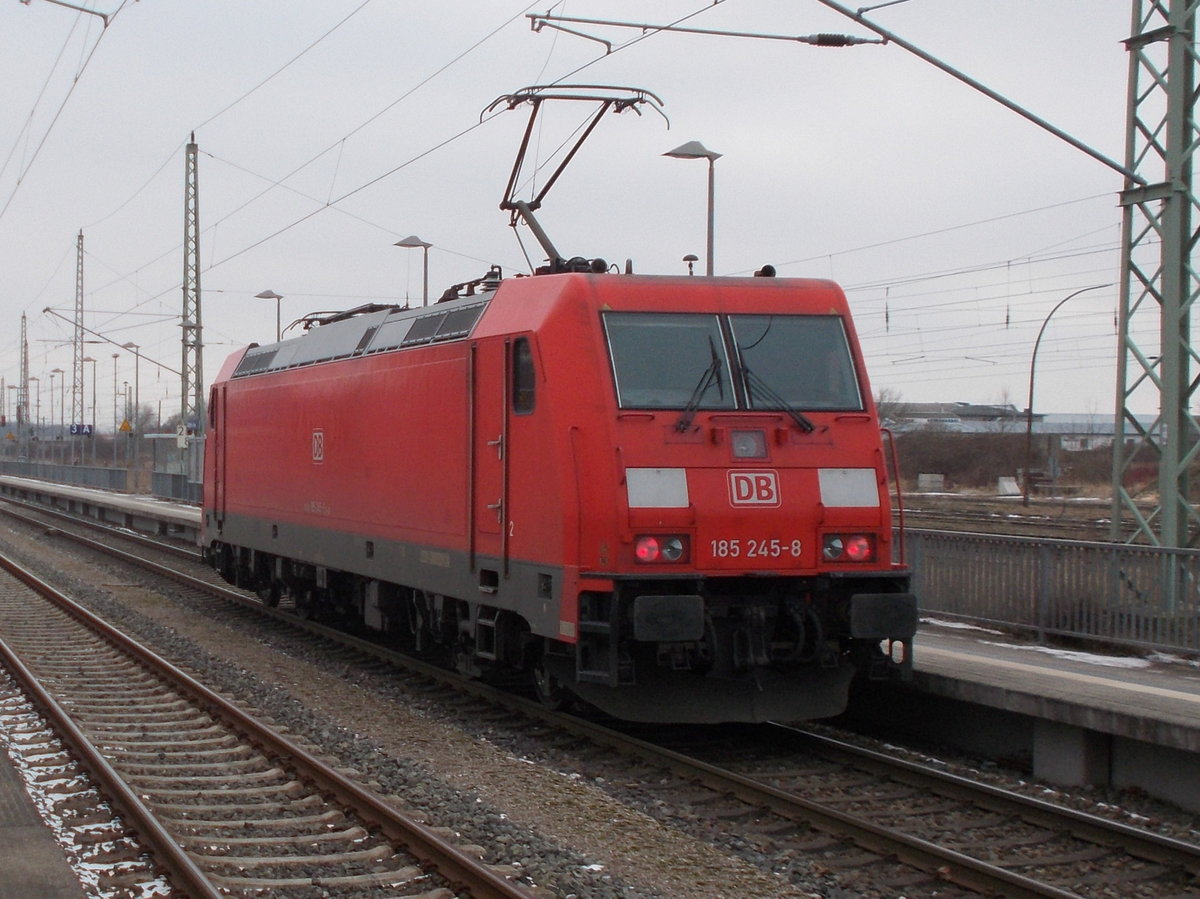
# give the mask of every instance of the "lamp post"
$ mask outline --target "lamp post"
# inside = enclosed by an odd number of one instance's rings
[[[83,363],[92,363],[92,385],[91,418],[91,423],[92,432],[90,436],[92,449],[92,461],[93,467],[96,463],[95,434],[96,402],[96,359],[91,356],[82,358]]]
[[[50,401],[49,430],[53,432],[56,420],[55,413],[55,379],[62,370],[60,369],[51,370],[50,377]],[[51,446],[50,456],[53,463],[53,443]]]
[[[714,167],[715,160],[723,155],[707,149],[698,141],[690,141],[662,155],[670,157],[684,159],[698,159],[703,158],[708,160],[707,228],[706,261],[706,275],[711,277],[714,273],[714,198],[715,194]]]
[[[133,459],[135,468],[139,460],[140,450],[138,423],[140,411],[140,376],[139,372],[140,366],[140,346],[132,342],[128,342],[122,346],[134,353],[135,361],[135,369],[134,390],[133,411],[131,419],[131,438],[133,442]]]
[[[19,396],[15,393],[19,389],[17,384],[11,384],[6,386],[8,387],[6,400],[11,403],[15,403],[13,414],[13,426],[15,430],[15,437],[19,447],[22,439],[22,431],[20,419]],[[18,457],[20,452],[18,448]]]
[[[419,248],[423,249],[423,306],[428,306],[428,254],[431,244],[422,240],[417,235],[411,235],[395,243],[394,246],[411,249]]]
[[[118,418],[117,407],[118,400],[117,395],[118,365],[119,353],[113,353],[112,357],[114,365],[113,376],[113,403],[114,429],[112,441],[113,453],[112,464],[115,469],[117,462],[117,447],[120,422]]]
[[[58,440],[62,440],[62,423],[65,413],[65,373],[63,369],[59,368],[54,368],[51,373],[52,381],[52,390],[51,399],[52,403],[51,416],[51,424],[52,430],[55,425],[55,417],[53,409],[53,381],[54,375],[58,375],[59,383],[59,395],[58,432]]]
[[[1030,503],[1030,469],[1032,462],[1032,433],[1035,367],[1038,351],[1042,337],[1051,318],[1064,304],[1079,294],[1111,286],[1111,284],[1104,284],[1081,289],[1070,294],[1058,302],[1049,312],[1043,322],[1036,338],[1031,358],[1027,410],[1025,450],[1025,461],[1023,483],[1023,505],[1027,507]]]
[[[276,341],[279,342],[281,338],[280,300],[284,298],[271,290],[265,290],[255,295],[256,298],[265,299],[272,299],[276,301],[277,309]]]
[[[40,417],[40,378],[37,376],[30,376],[28,380],[37,383],[37,388],[34,417],[34,424],[30,431],[39,436],[34,439],[40,439],[41,420]]]

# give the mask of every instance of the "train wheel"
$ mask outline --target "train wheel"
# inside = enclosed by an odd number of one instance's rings
[[[455,669],[461,675],[472,678],[481,677],[484,673],[476,656],[465,642],[460,642],[453,648],[453,657]]]
[[[221,544],[218,549],[216,555],[216,569],[222,578],[231,584],[235,581],[236,573],[232,548],[227,544]]]
[[[317,621],[317,604],[314,589],[305,589],[295,594],[295,611],[298,617],[307,620]]]
[[[256,590],[256,594],[264,604],[270,607],[278,607],[280,600],[281,592],[279,584],[272,582],[271,584],[261,587]]]
[[[546,707],[555,711],[563,710],[569,707],[571,703],[571,694],[540,662],[533,668],[533,681],[536,694],[540,702]]]

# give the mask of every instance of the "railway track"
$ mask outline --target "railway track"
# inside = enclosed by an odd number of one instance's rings
[[[1020,498],[965,494],[944,495],[914,494],[905,497],[904,521],[909,529],[962,531],[1007,536],[1100,542],[1111,542],[1112,507],[1109,501],[1093,498],[1058,498],[1036,497],[1027,507]],[[1130,522],[1124,521],[1119,543],[1133,538]],[[1143,504],[1143,514],[1150,515],[1153,509]],[[899,514],[894,512],[894,519],[898,522]]]
[[[117,896],[131,894],[169,896],[171,886],[161,870],[154,865],[136,834],[110,808],[100,789],[17,685],[0,666],[0,757],[5,756],[24,782],[26,791],[50,826],[56,842],[86,890],[96,896]]]
[[[1010,505],[999,505],[994,503],[962,501],[953,507],[923,507],[905,508],[904,515],[906,527],[913,529],[961,531],[1000,535],[1090,541],[1108,541],[1110,537],[1110,521],[1107,511],[1089,507],[1074,508],[1041,506],[1027,509],[1016,502]]]
[[[825,833],[838,834],[884,859],[895,857],[938,879],[991,895],[1076,897],[1081,896],[1200,896],[1200,846],[1011,792],[802,729],[770,724],[736,745],[683,735],[675,770],[771,813],[744,824],[747,832],[760,841],[792,840],[777,820],[816,822]],[[901,880],[896,887],[913,887],[912,880]]]
[[[705,736],[692,741],[686,729],[659,730],[648,741],[581,719],[559,716],[529,702],[395,656],[387,650],[305,622],[311,631],[370,656],[438,677],[437,692],[450,682],[468,691],[494,721],[513,715],[510,727],[528,732],[533,717],[551,732],[638,760],[636,780],[650,803],[669,809],[673,818],[716,821],[775,856],[814,854],[830,870],[859,867],[872,884],[914,895],[989,894],[1015,896],[1200,896],[1200,848],[1144,831],[952,777],[796,731],[758,730],[731,738],[729,731],[700,730]],[[191,587],[276,617],[293,618],[240,592],[189,579]],[[665,731],[684,742],[669,746],[660,739]],[[161,574],[187,580],[187,575],[162,570]],[[497,703],[510,711],[495,712]]]
[[[176,888],[193,897],[228,894],[327,895],[371,889],[374,894],[446,899],[464,894],[475,897],[529,897],[529,893],[296,744],[284,738],[192,678],[120,633],[9,559],[0,556],[0,658],[140,836]]]

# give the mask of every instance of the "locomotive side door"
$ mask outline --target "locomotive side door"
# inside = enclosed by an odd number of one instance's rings
[[[470,370],[472,404],[471,429],[471,565],[476,568],[476,554],[491,558],[481,566],[487,568],[499,563],[498,575],[507,568],[507,534],[506,522],[508,479],[508,339],[484,340],[472,346]]]
[[[226,445],[227,435],[224,430],[225,392],[223,385],[213,387],[210,393],[208,412],[209,420],[209,434],[208,439],[213,457],[213,510],[214,522],[218,530],[223,526],[226,510]]]

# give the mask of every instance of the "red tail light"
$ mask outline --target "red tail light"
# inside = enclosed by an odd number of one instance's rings
[[[866,534],[831,534],[825,536],[823,540],[823,556],[826,561],[861,563],[875,561],[876,551],[874,535]]]
[[[635,538],[634,553],[636,561],[643,563],[683,563],[689,560],[689,547],[687,535],[640,535]]]

